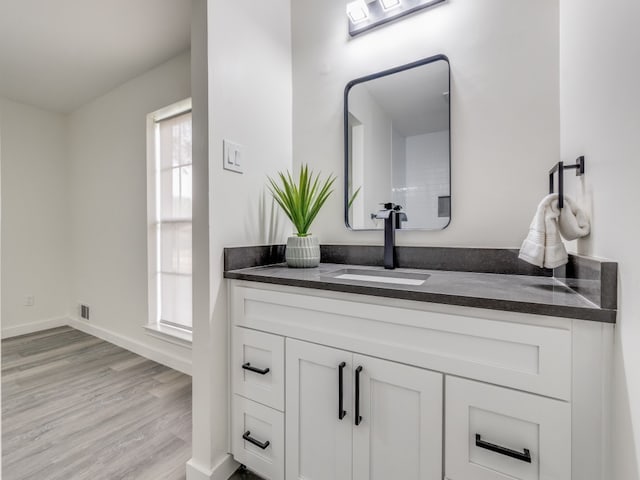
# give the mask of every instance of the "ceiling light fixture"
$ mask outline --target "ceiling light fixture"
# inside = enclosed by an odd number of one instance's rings
[[[354,36],[384,24],[443,2],[447,0],[356,0],[347,3],[347,14],[349,18],[349,32],[350,36]]]

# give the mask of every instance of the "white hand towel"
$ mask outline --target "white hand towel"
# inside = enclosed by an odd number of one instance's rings
[[[566,196],[564,198],[564,208],[561,209],[558,221],[558,225],[559,231],[563,238],[567,240],[574,240],[585,236],[590,233],[590,221],[588,215],[570,198]]]
[[[567,263],[568,256],[559,234],[558,225],[557,221],[561,211],[558,207],[558,194],[550,194],[541,201],[538,207],[535,215],[530,225],[529,233],[527,237],[524,241],[520,250],[519,257],[527,262],[540,267],[549,268],[555,268]]]

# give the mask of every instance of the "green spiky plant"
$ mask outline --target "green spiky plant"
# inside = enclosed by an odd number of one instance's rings
[[[357,197],[362,187],[360,186],[353,194],[350,199],[348,203],[348,209],[350,209],[351,208],[353,203]]]
[[[294,225],[297,237],[305,237],[310,235],[309,230],[313,221],[326,201],[333,191],[332,187],[336,179],[332,174],[321,183],[320,174],[315,175],[306,164],[301,167],[299,177],[296,182],[290,172],[278,172],[280,184],[274,179],[268,176],[269,183],[268,187],[274,198]]]

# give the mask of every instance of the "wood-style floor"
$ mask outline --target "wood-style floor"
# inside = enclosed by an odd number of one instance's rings
[[[2,341],[2,480],[176,480],[185,478],[185,464],[191,456],[191,378],[94,337],[67,327],[63,327]]]

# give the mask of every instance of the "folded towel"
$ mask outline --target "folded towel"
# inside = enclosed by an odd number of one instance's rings
[[[535,215],[530,225],[530,229],[527,237],[524,241],[520,250],[519,257],[527,262],[540,267],[551,268],[555,268],[567,263],[568,256],[559,234],[558,225],[557,221],[561,211],[558,207],[558,194],[550,194],[541,201],[538,207]]]
[[[590,221],[588,215],[570,198],[566,196],[564,198],[564,208],[561,209],[558,221],[558,229],[563,238],[567,240],[574,240],[585,236],[590,233]]]

